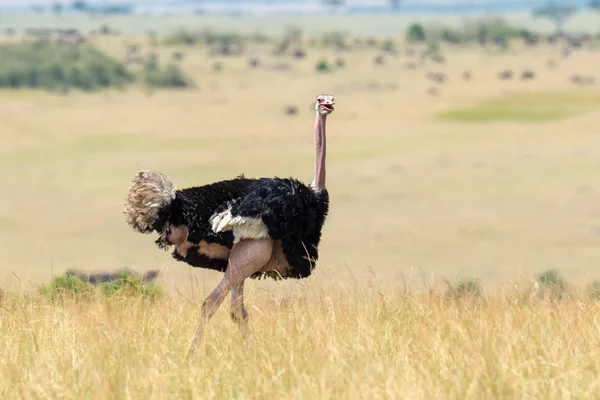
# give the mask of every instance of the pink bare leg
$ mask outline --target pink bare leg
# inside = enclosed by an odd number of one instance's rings
[[[233,321],[240,324],[240,325],[248,323],[248,314],[244,306],[243,292],[244,288],[244,280],[237,285],[233,287],[231,292],[232,296],[231,301],[231,317]]]
[[[192,340],[188,353],[195,352],[198,344],[203,335],[204,326],[211,318],[222,303],[230,290],[234,288],[238,288],[241,283],[243,285],[244,280],[262,268],[269,260],[271,256],[274,242],[270,239],[257,239],[255,240],[243,240],[234,245],[229,256],[229,265],[221,282],[205,300],[202,306],[202,316],[197,329]],[[240,291],[237,291],[235,296],[239,296]]]

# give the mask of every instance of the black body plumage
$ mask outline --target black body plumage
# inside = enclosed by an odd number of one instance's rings
[[[282,278],[304,278],[310,275],[318,258],[318,246],[320,242],[322,228],[329,210],[329,196],[326,189],[314,190],[294,178],[261,178],[249,183],[245,194],[228,205],[233,217],[252,218],[260,218],[266,226],[270,237],[274,240],[281,240],[283,251],[290,267],[288,274]]]
[[[175,199],[168,210],[164,210],[165,217],[156,229],[160,233],[165,222],[169,221],[172,225],[187,225],[189,232],[188,241],[195,243],[202,241],[209,243],[216,243],[231,248],[233,244],[233,233],[227,232],[215,233],[212,229],[209,220],[216,210],[229,201],[237,199],[243,196],[254,179],[247,179],[243,175],[233,179],[221,181],[206,185],[178,190]]]
[[[194,244],[185,257],[174,251],[173,256],[176,260],[185,262],[192,266],[224,272],[229,264],[227,259],[214,259],[200,253],[198,244],[202,241],[209,243],[215,243],[231,249],[234,243],[234,233],[230,230],[216,233],[209,221],[212,216],[228,209],[233,217],[261,219],[267,228],[270,239],[281,240],[282,249],[289,266],[288,273],[278,278],[304,278],[310,276],[318,258],[318,247],[321,237],[321,231],[329,209],[329,197],[326,189],[315,190],[293,178],[271,178],[249,179],[242,176],[231,180],[222,181],[207,185],[178,190],[172,203],[160,212],[154,228],[159,234],[167,221],[174,225],[187,225],[189,232],[187,241]],[[251,278],[260,278],[263,274],[257,273]]]

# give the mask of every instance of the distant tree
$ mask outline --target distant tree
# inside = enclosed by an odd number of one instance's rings
[[[554,1],[550,1],[536,9],[533,10],[533,16],[537,18],[547,18],[552,20],[555,25],[555,29],[557,33],[561,33],[563,30],[563,26],[567,19],[577,11],[577,7],[558,3]]]
[[[402,0],[389,0],[389,2],[390,6],[393,11],[397,11],[401,8],[400,7]]]
[[[407,31],[406,37],[408,41],[413,42],[421,42],[426,40],[426,35],[425,30],[421,24],[415,23],[411,25],[410,25]]]
[[[88,7],[86,1],[84,0],[74,0],[72,3],[72,7],[75,11],[79,11],[82,12],[87,11]]]
[[[60,14],[63,10],[63,4],[59,2],[56,2],[52,3],[52,10],[54,14]]]
[[[340,7],[344,5],[345,4],[345,0],[321,0],[322,4],[334,8]]]
[[[600,0],[590,0],[588,7],[598,11],[600,11]]]

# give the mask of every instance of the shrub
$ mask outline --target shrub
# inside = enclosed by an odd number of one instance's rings
[[[151,60],[146,64],[141,73],[142,79],[146,86],[152,88],[185,88],[194,86],[193,81],[184,74],[179,67],[171,63],[162,69],[155,60]]]
[[[164,39],[164,43],[168,45],[193,45],[199,43],[201,38],[199,34],[190,32],[184,29],[181,29],[169,35]]]
[[[315,70],[318,72],[330,72],[331,70],[331,66],[328,61],[323,59],[323,60],[318,61],[316,65],[315,66]]]
[[[163,296],[163,290],[158,284],[154,283],[145,284],[140,277],[131,274],[125,271],[117,273],[117,279],[110,282],[102,282],[96,287],[80,277],[75,275],[65,274],[55,277],[49,284],[44,286],[39,289],[39,293],[43,296],[53,300],[59,299],[68,296],[74,296],[86,299],[90,299],[95,293],[99,292],[106,297],[125,296],[138,296],[147,297],[151,299],[157,299]]]
[[[505,19],[494,17],[480,17],[467,19],[460,28],[450,28],[436,24],[427,25],[425,29],[427,34],[427,40],[432,40],[434,41],[443,40],[445,35],[449,34],[457,38],[459,43],[465,43],[477,41],[482,34],[489,39],[495,37],[503,37],[508,39],[522,36],[527,31],[522,28],[509,24]]]
[[[560,274],[557,270],[549,270],[540,274],[537,278],[537,283],[543,288],[542,294],[544,298],[548,297],[551,299],[560,299],[568,294],[568,284],[564,278]]]
[[[326,48],[331,47],[338,49],[346,49],[347,47],[346,41],[348,35],[344,32],[334,31],[330,31],[332,32],[327,32],[323,33],[320,39],[321,46]]]
[[[382,51],[392,54],[396,54],[397,51],[395,42],[392,40],[386,40],[382,45],[381,47]]]
[[[163,291],[159,285],[155,283],[145,284],[139,276],[132,275],[127,272],[119,272],[117,281],[101,283],[102,292],[108,297],[121,296],[139,296],[148,297],[152,299],[156,299],[163,296]]]
[[[421,24],[416,23],[411,25],[410,25],[407,31],[406,38],[408,41],[413,42],[418,42],[425,41],[426,39],[426,35],[425,30]]]
[[[463,298],[481,298],[483,295],[483,288],[479,280],[473,279],[461,280],[456,281],[456,284],[453,284],[446,280],[447,288],[446,296],[452,298],[456,299]]]
[[[245,40],[239,33],[218,33],[208,30],[196,31],[192,31],[181,29],[165,37],[163,43],[167,45],[195,45],[199,44],[210,45],[220,45],[224,46],[237,45],[242,45]],[[251,39],[255,38],[258,36],[254,35],[247,38]],[[261,37],[257,40],[263,40]]]
[[[66,274],[56,277],[47,285],[40,288],[40,294],[53,300],[68,295],[77,295],[85,297],[89,297],[93,292],[93,286],[79,277]]]
[[[37,43],[33,44],[8,44],[0,45],[0,88],[42,88],[48,90],[68,90],[72,88],[84,90],[94,90],[112,87],[117,87],[121,88],[133,82],[136,78],[123,64],[105,54],[91,45],[57,44],[48,44]]]

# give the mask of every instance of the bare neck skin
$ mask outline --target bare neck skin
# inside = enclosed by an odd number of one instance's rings
[[[314,185],[316,189],[320,190],[325,188],[326,172],[325,166],[326,160],[326,124],[327,114],[322,114],[317,111],[315,125],[315,144],[316,166],[315,181]]]

